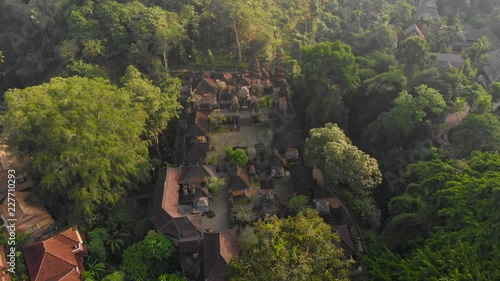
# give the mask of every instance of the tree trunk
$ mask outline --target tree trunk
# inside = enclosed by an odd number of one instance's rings
[[[165,68],[168,69],[168,63],[166,49],[164,49],[163,54],[163,60]]]
[[[233,24],[237,46],[238,56],[238,62],[242,62],[242,61],[241,44],[240,44],[238,31],[236,25],[237,24]]]
[[[156,148],[159,159],[162,160],[162,156],[160,151],[159,142],[159,137],[158,135],[154,135],[153,138],[153,140],[155,144],[155,148]]]

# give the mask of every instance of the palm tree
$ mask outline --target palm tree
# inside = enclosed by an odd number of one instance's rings
[[[125,243],[124,242],[123,238],[127,236],[128,235],[122,232],[123,228],[122,226],[122,229],[115,231],[108,240],[107,242],[106,240],[106,244],[110,249],[113,255],[117,250],[121,250]]]
[[[87,274],[92,275],[90,276],[96,280],[100,280],[101,279],[100,277],[104,275],[106,272],[106,264],[103,263],[98,260],[97,259],[92,261],[89,259],[87,263],[86,270]]]

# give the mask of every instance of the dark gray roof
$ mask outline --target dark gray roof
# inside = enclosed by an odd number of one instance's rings
[[[260,183],[261,189],[274,189],[274,187],[273,180],[260,180]]]
[[[483,67],[483,71],[487,77],[490,83],[497,82],[500,80],[500,49],[492,50],[489,54],[490,58],[489,65]]]
[[[496,35],[491,30],[488,25],[486,25],[480,28],[465,27],[464,30],[465,37],[466,41],[477,41],[482,37],[487,37],[490,42],[492,46],[497,44],[498,39]]]
[[[439,69],[447,69],[451,67],[454,67],[459,68],[463,65],[464,61],[461,55],[457,54],[441,53],[428,53],[432,56],[436,56],[435,60],[432,61],[431,65]]]
[[[416,20],[423,20],[431,18],[437,19],[440,18],[439,11],[438,13],[437,5],[435,0],[421,0],[416,12]]]
[[[297,165],[288,167],[291,176],[293,189],[296,194],[294,195],[300,195],[311,196],[311,192],[313,188],[315,183],[312,174],[312,170],[306,166],[300,165]]]
[[[187,165],[199,165],[204,164],[205,160],[205,158],[209,150],[209,143],[192,142],[186,145],[186,152],[184,158],[184,164]]]
[[[271,147],[276,148],[282,148],[301,147],[303,144],[301,134],[297,132],[286,132],[282,133],[277,133],[273,134],[273,139],[271,145]]]
[[[206,114],[200,111],[197,111],[197,112],[190,115],[188,121],[188,128],[186,133],[186,137],[191,137],[206,136],[208,131],[208,118]]]
[[[209,177],[213,177],[216,176],[216,167],[213,165],[201,165],[199,166],[192,166],[182,167],[182,172],[181,174],[179,183],[181,184],[185,184],[185,183],[189,184],[205,182],[205,178]]]

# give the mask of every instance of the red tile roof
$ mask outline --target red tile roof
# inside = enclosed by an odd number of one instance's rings
[[[183,216],[178,212],[179,190],[179,182],[182,170],[181,168],[177,168],[169,167],[166,172],[167,173],[164,186],[163,198],[161,206],[164,211],[168,213],[172,218],[177,218]]]
[[[208,281],[216,281],[223,280],[224,274],[228,264],[239,255],[238,235],[235,229],[231,229],[213,233],[205,233],[203,265],[203,280]]]
[[[206,136],[208,131],[208,116],[204,113],[200,111],[197,111],[196,114],[191,115],[188,122],[189,122],[188,128],[186,133],[186,137],[191,137]]]
[[[201,95],[210,94],[216,94],[217,90],[217,86],[213,80],[208,78],[203,78],[197,86],[195,90],[195,94]]]
[[[30,277],[32,281],[44,281],[61,280],[74,281],[81,280],[80,277],[84,270],[83,263],[83,256],[86,255],[86,250],[81,237],[76,227],[67,229],[40,241],[29,244],[24,247],[24,254]]]
[[[8,272],[8,266],[5,252],[3,246],[0,246],[0,281],[9,281],[11,280],[10,276]]]

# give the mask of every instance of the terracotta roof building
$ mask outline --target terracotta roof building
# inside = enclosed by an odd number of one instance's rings
[[[4,246],[0,246],[0,281],[10,281],[11,279],[8,271],[8,267],[6,255],[5,251],[3,247]]]
[[[30,203],[27,201],[29,197],[30,193],[28,192],[15,192],[15,196],[14,198],[16,207],[16,211],[14,213],[14,217],[11,217],[9,211],[8,200],[5,200],[2,206],[2,218],[6,223],[6,219],[16,218],[16,226],[17,231],[25,231],[33,236],[37,236],[43,233],[48,227],[54,223],[53,219],[43,206],[35,204]]]
[[[194,91],[195,94],[200,95],[215,95],[217,92],[217,86],[213,80],[208,78],[203,78],[197,86]]]
[[[208,118],[206,114],[200,111],[197,111],[197,112],[190,115],[188,119],[188,124],[185,138],[197,138],[201,141],[203,142],[207,139],[206,138],[208,131]]]
[[[240,166],[238,165],[235,170],[231,173],[229,186],[231,190],[232,191],[245,190],[250,188],[250,183],[248,173],[246,167]]]
[[[170,167],[159,171],[156,190],[154,195],[152,221],[157,231],[167,236],[179,249],[179,253],[194,253],[198,251],[201,232],[201,214],[193,214],[193,204],[187,205],[180,204],[180,200],[183,195],[181,189],[188,187],[195,189],[201,189],[200,183],[203,183],[207,177],[211,177],[216,175],[215,166],[207,165],[201,166],[179,167]]]
[[[413,36],[417,36],[425,40],[425,36],[416,24],[412,24],[412,25],[403,31],[402,36],[402,41],[403,41],[408,38]]]
[[[220,281],[224,280],[224,275],[228,264],[239,255],[239,248],[237,235],[237,231],[233,229],[210,233],[204,233],[204,237],[203,254],[204,252],[202,267],[204,281]]]
[[[77,228],[73,227],[57,233],[40,241],[26,245],[23,250],[29,274],[32,281],[50,281],[54,280],[65,281],[74,281],[81,280],[81,276],[84,271],[83,262],[83,258],[87,253],[83,240]]]

